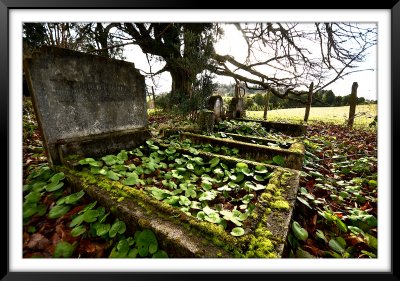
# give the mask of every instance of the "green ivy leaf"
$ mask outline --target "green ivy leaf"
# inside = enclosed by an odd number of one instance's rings
[[[363,230],[357,227],[353,226],[348,226],[348,229],[353,233],[357,235],[362,234],[364,237],[365,235],[365,234]]]
[[[132,172],[128,178],[121,182],[125,185],[128,185],[129,186],[137,184],[139,179],[138,175],[134,172]]]
[[[110,224],[96,223],[94,227],[95,227],[96,231],[96,235],[98,236],[102,236],[108,233],[110,229]]]
[[[84,221],[85,216],[84,212],[83,214],[81,214],[77,216],[73,219],[72,220],[70,224],[68,225],[71,227],[73,227],[79,225]]]
[[[37,208],[37,204],[35,203],[27,203],[29,204],[24,204],[23,209],[23,217],[24,219],[29,218],[36,214],[38,212]]]
[[[235,178],[234,182],[238,183],[242,181],[244,178],[244,174],[243,173],[240,173],[236,174],[236,180]]]
[[[273,157],[272,161],[276,164],[280,166],[285,166],[285,162],[284,158],[280,155],[277,155]]]
[[[365,234],[365,238],[367,242],[368,246],[376,250],[377,250],[378,244],[377,238],[376,238],[373,236],[367,233]]]
[[[251,172],[251,170],[247,168],[243,169],[241,171],[244,175],[249,176],[253,176],[254,174],[255,173]]]
[[[190,188],[185,191],[185,196],[187,197],[196,198],[197,196],[197,192],[192,188]]]
[[[199,211],[196,216],[197,218],[198,219],[204,221],[205,219],[206,214],[205,213],[204,211]]]
[[[116,157],[118,156],[112,155],[107,155],[101,158],[105,163],[106,165],[111,166],[117,163],[120,160]]]
[[[236,169],[237,171],[241,171],[245,169],[248,169],[248,165],[245,163],[240,162],[236,164]]]
[[[111,227],[109,231],[109,237],[111,238],[115,237],[117,233],[122,234],[126,231],[126,224],[122,221],[118,220],[117,219]]]
[[[303,204],[308,207],[308,208],[313,209],[306,200],[299,196],[298,195],[297,200],[298,200]]]
[[[56,205],[67,204],[73,204],[80,200],[84,195],[85,193],[82,189],[81,191],[74,193],[68,196],[64,197],[60,199],[56,202]]]
[[[127,239],[122,239],[114,246],[109,256],[109,258],[125,258],[127,257],[130,250],[130,246]]]
[[[345,250],[339,242],[335,239],[331,239],[329,242],[329,245],[331,249],[338,253],[342,254],[346,251]]]
[[[70,209],[71,207],[67,205],[57,205],[50,209],[48,216],[51,219],[59,218],[60,217],[67,213]]]
[[[55,258],[59,258],[63,257],[64,258],[68,258],[72,257],[75,247],[74,245],[64,241],[59,241],[56,246],[54,252],[54,256]]]
[[[123,162],[128,160],[128,154],[126,150],[122,150],[118,153],[117,157],[120,161],[124,161]]]
[[[90,223],[96,221],[97,219],[101,214],[101,212],[97,209],[95,210],[90,210],[86,211],[83,215],[83,220],[88,223]]]
[[[203,159],[200,157],[195,157],[192,159],[197,165],[201,166],[204,165]]]
[[[221,222],[221,219],[218,213],[214,212],[215,213],[210,213],[210,214],[205,216],[205,220],[210,222],[215,223],[217,224]]]
[[[340,230],[346,233],[347,231],[347,227],[346,225],[342,220],[338,219],[336,220],[336,224]]]
[[[138,254],[138,249],[134,248],[135,249],[130,249],[127,255],[127,258],[136,258]]]
[[[74,237],[80,236],[81,235],[86,232],[86,227],[82,225],[81,225],[79,226],[78,226],[72,229],[71,231],[71,235]]]
[[[296,251],[296,257],[299,258],[317,258],[311,254],[307,251],[304,250],[299,247],[298,247]]]
[[[244,235],[245,232],[243,228],[239,227],[234,227],[236,228],[233,228],[230,234],[234,236],[240,236]]]
[[[263,182],[264,181],[264,177],[260,175],[256,175],[253,177],[256,181]]]
[[[51,182],[50,184],[46,185],[46,191],[49,192],[53,192],[59,189],[64,186],[64,182]]]
[[[41,194],[42,193],[33,191],[31,192],[24,197],[25,198],[25,202],[30,203],[35,203],[39,202],[41,197]]]
[[[150,254],[154,254],[158,249],[158,243],[156,238],[154,234],[151,230],[145,229],[137,235],[136,242],[136,243],[139,253],[140,256],[143,257],[147,256],[150,252]]]
[[[151,190],[151,192],[152,196],[158,200],[162,200],[168,197],[169,195],[169,193],[165,190],[159,189],[155,187],[154,186]]]
[[[168,258],[168,254],[164,251],[163,250],[159,250],[153,254],[152,258]]]
[[[197,149],[190,147],[189,150],[189,152],[193,154],[194,155],[198,155],[199,153]]]
[[[182,205],[184,206],[188,206],[192,203],[191,202],[188,198],[184,196],[180,196],[179,199],[179,203],[182,207]]]
[[[92,158],[86,158],[81,160],[78,162],[78,163],[82,165],[88,164],[92,162],[95,162],[96,160]]]
[[[210,168],[212,168],[218,165],[220,161],[221,160],[217,157],[214,158],[209,161],[209,163],[210,165],[211,163]]]
[[[166,204],[174,205],[178,203],[180,198],[179,197],[179,196],[174,195],[172,196],[171,196],[163,200],[163,202],[168,203]],[[182,191],[180,188],[179,190],[182,192]]]
[[[119,180],[119,177],[120,175],[111,170],[109,170],[108,172],[107,170],[106,177],[108,178],[115,181]]]
[[[202,209],[201,204],[201,203],[196,201],[192,201],[191,204],[190,208],[192,209],[196,209],[198,210]]]
[[[318,238],[326,242],[327,244],[328,242],[328,241],[323,232],[324,231],[322,231],[318,229],[317,228],[316,233],[317,238]]]
[[[87,205],[86,206],[84,209],[77,213],[80,214],[86,212],[86,211],[94,208],[94,207],[97,203],[97,201],[95,201]]]
[[[57,182],[57,183],[65,178],[65,176],[63,172],[59,172],[61,173],[57,173],[51,177],[49,181],[52,182]]]
[[[38,181],[40,182],[36,182],[31,185],[31,191],[37,192],[41,192],[45,187],[47,183],[43,181]],[[29,190],[24,190],[24,192],[27,191]]]
[[[268,170],[265,166],[257,165],[255,167],[255,173],[264,174],[268,173]]]
[[[206,192],[202,192],[199,197],[199,201],[210,201],[214,199],[215,199],[215,198],[217,194],[215,192],[211,191],[204,191]]]
[[[306,229],[302,228],[298,222],[293,220],[292,227],[293,232],[297,239],[301,240],[302,241],[306,241],[308,237],[308,233]]]

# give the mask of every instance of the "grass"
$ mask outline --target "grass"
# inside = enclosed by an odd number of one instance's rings
[[[349,106],[344,106],[340,107],[311,107],[309,118],[309,123],[324,122],[343,125],[347,124],[347,120],[349,115]],[[268,111],[268,121],[287,121],[300,123],[303,122],[305,112],[305,108],[293,108],[291,109],[281,109]],[[377,104],[371,104],[369,105],[358,105],[356,108],[356,117],[354,123],[354,127],[361,127],[366,128],[374,119],[377,114]],[[263,119],[263,111],[246,111],[247,118]]]

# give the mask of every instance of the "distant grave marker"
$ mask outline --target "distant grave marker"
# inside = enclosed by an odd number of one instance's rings
[[[135,67],[133,63],[111,59],[55,47],[43,47],[37,52],[33,53],[32,57],[24,60],[24,69],[39,125],[48,155],[50,165],[60,164],[65,156],[71,154],[81,154],[87,157],[110,153],[123,149],[135,146],[150,136],[146,130],[147,124],[147,118],[145,84],[144,78]]]
[[[207,101],[207,109],[212,110],[213,112],[213,119],[215,124],[216,124],[222,120],[223,120],[225,116],[224,115],[223,100],[221,96],[219,95],[212,95],[214,96],[210,96]]]

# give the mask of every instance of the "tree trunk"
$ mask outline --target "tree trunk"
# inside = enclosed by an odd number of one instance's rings
[[[312,102],[313,91],[313,87],[314,85],[312,81],[309,87],[308,98],[306,108],[304,119],[304,122],[308,122],[309,115]]]
[[[182,102],[192,97],[192,86],[194,79],[191,79],[190,75],[189,74],[186,70],[178,68],[174,68],[173,70],[169,70],[172,78],[172,85],[171,89],[172,95],[178,99],[177,102]]]
[[[353,81],[351,93],[349,101],[350,106],[349,115],[348,124],[347,124],[349,128],[352,128],[354,123],[355,113],[356,109],[357,97],[357,93],[358,83]]]
[[[264,111],[263,118],[265,120],[267,120],[267,116],[269,104],[270,94],[270,93],[269,91],[266,95],[266,99],[264,107]]]
[[[107,39],[108,35],[108,31],[104,29],[103,25],[100,23],[98,23],[97,22],[95,32],[96,30],[95,37],[96,35],[96,40],[100,46],[100,50],[97,51],[97,55],[105,57],[109,57],[108,48],[107,50],[108,44]]]

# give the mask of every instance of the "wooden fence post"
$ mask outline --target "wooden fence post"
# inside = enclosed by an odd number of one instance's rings
[[[308,98],[306,108],[304,119],[304,122],[308,122],[309,115],[312,102],[313,91],[313,87],[314,85],[312,81],[309,87]]]
[[[266,97],[265,105],[264,106],[264,110],[263,119],[266,120],[267,120],[267,114],[269,105],[270,93],[268,90]]]
[[[347,126],[351,128],[353,127],[355,115],[357,99],[357,93],[358,83],[353,81],[351,93],[349,101],[350,106],[348,123]]]

